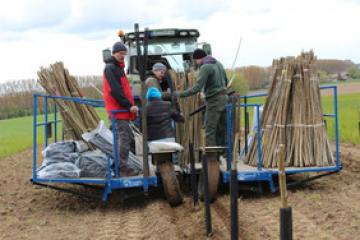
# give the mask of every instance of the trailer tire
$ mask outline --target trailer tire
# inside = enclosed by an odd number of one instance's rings
[[[170,206],[174,207],[182,203],[183,201],[183,197],[178,180],[175,173],[173,164],[170,162],[165,162],[157,166],[161,177],[162,183],[166,198]]]
[[[210,159],[212,160],[208,160],[208,180],[209,196],[210,202],[213,202],[216,198],[216,196],[219,184],[220,174],[220,170],[219,161],[218,161],[214,159]],[[203,172],[201,171],[198,185],[199,197],[201,201],[204,201],[204,179]]]

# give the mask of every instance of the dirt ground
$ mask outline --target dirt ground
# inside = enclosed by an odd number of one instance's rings
[[[65,193],[32,185],[29,180],[31,173],[31,160],[32,152],[29,150],[0,160],[0,239],[179,239],[206,239],[204,227],[204,215],[202,206],[196,209],[193,208],[190,196],[186,197],[183,205],[172,209],[164,199],[162,191],[152,191],[149,196],[143,196],[126,200],[120,198],[123,194],[116,192],[110,197],[110,201],[105,205],[100,202],[84,199]],[[345,144],[341,144],[341,154],[343,169],[340,174],[327,176],[296,188],[289,192],[289,202],[293,209],[294,233],[294,239],[360,239],[360,146]],[[259,194],[242,192],[239,201],[239,225],[241,239],[278,239],[279,231],[279,211],[280,201],[278,195],[269,193]],[[211,207],[214,233],[211,239],[229,239],[230,224],[229,197],[223,193]]]

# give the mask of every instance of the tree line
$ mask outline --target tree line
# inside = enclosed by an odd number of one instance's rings
[[[20,117],[24,116],[31,115],[33,110],[33,93],[45,93],[42,87],[38,84],[36,79],[25,79],[15,81],[7,82],[0,84],[0,120],[9,118]],[[78,76],[76,78],[82,91],[83,95],[89,98],[98,99],[102,98],[101,94],[95,89],[95,87],[102,90],[102,83],[101,76]],[[39,97],[38,105],[38,109],[39,113],[44,113],[44,104],[43,100]]]
[[[33,107],[33,93],[40,92],[45,92],[39,84],[38,84],[36,79],[26,79],[24,80],[13,81],[0,84],[0,119],[3,119],[31,115]],[[235,68],[234,70],[227,69],[227,75],[230,81],[232,78],[232,87],[242,94],[246,94],[250,90],[263,89],[267,88],[271,81],[272,67],[248,66]],[[360,79],[360,70],[358,66],[349,60],[323,59],[318,59],[315,65],[316,69],[321,81],[338,80],[343,80],[344,77],[354,79]],[[102,91],[102,83],[101,76],[77,76],[76,78],[82,90],[84,96],[88,98],[101,99],[101,94],[93,87],[95,86]],[[40,99],[38,109],[41,114],[43,111],[43,103]]]

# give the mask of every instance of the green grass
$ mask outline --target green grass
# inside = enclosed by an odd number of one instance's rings
[[[2,120],[0,120],[0,130],[1,128],[0,137],[0,158],[7,156],[12,154],[29,148],[32,144],[33,128],[32,129],[33,116],[24,117]],[[40,128],[38,132],[40,137],[38,139],[40,143],[44,142],[44,128]]]
[[[12,118],[13,119],[0,120],[0,159],[2,158],[27,149],[33,146],[33,116],[26,116],[28,117]],[[45,139],[44,132],[44,126],[37,127],[37,140],[38,144],[43,144]],[[108,123],[105,110],[99,108],[98,112],[101,119]],[[61,122],[58,126],[58,135],[57,133],[58,140],[61,139]],[[39,115],[37,119],[38,123],[44,122],[44,115]],[[53,120],[53,115],[49,113],[49,120]],[[54,140],[49,140],[50,143]],[[57,115],[60,116],[60,114]]]
[[[360,137],[359,133],[358,124],[360,120],[360,93],[351,94],[343,95],[338,96],[339,125],[339,138],[340,142],[348,142],[360,144]],[[322,98],[324,113],[334,113],[333,103],[333,99],[330,97],[324,97]],[[331,118],[326,118],[327,122],[329,138],[335,139],[335,134],[334,127],[335,121]]]

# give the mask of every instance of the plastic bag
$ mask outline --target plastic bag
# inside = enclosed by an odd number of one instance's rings
[[[90,132],[84,133],[82,136],[83,139],[88,142],[93,144],[96,148],[100,150],[104,153],[114,158],[113,149],[113,133],[107,128],[106,127],[102,119],[99,123],[98,127]],[[129,158],[127,163],[130,168],[137,170],[142,170],[142,161],[137,158],[136,155],[131,152],[129,154]]]
[[[81,170],[80,177],[96,177],[103,178],[107,176],[107,158],[106,154],[105,154],[100,151],[89,151],[81,154],[80,158],[75,163],[77,167]]]
[[[51,164],[68,162],[71,163],[75,164],[76,161],[80,158],[80,154],[76,152],[70,153],[63,153],[59,152],[57,153],[53,153],[52,155],[45,157],[42,163],[42,166],[47,166]]]
[[[167,141],[157,140],[155,141],[153,141],[148,144],[149,148],[149,152],[152,153],[170,152],[174,152],[181,151],[184,149],[179,143]]]
[[[41,167],[37,172],[37,177],[40,178],[56,179],[61,178],[79,178],[81,170],[74,164],[69,162],[63,162],[61,163],[55,163],[45,166]]]
[[[68,141],[58,142],[50,144],[46,147],[42,153],[42,154],[45,158],[52,157],[52,155],[57,155],[60,153],[66,153],[83,152],[88,150],[89,149],[86,143],[82,141],[76,141],[70,140]]]

